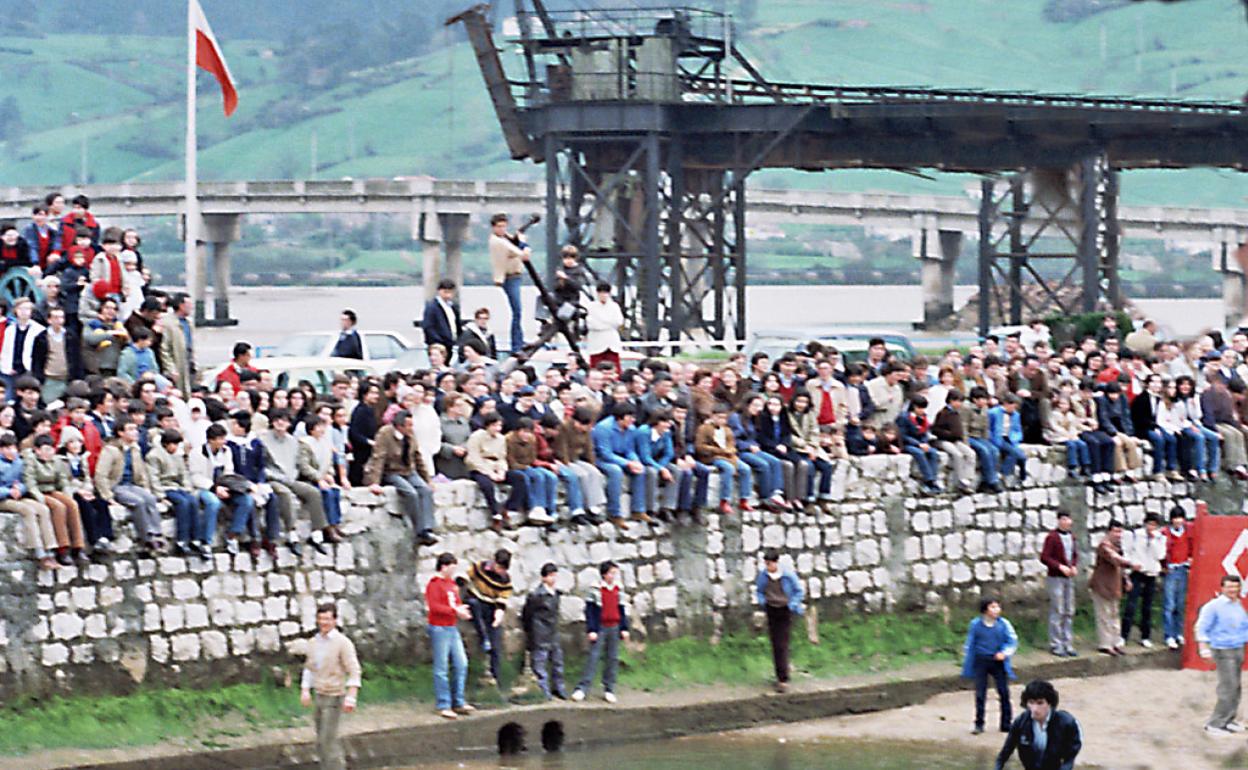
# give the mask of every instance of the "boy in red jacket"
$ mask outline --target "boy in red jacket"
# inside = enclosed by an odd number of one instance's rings
[[[467,677],[468,661],[462,639],[456,624],[460,620],[471,619],[470,608],[461,601],[457,584],[452,576],[457,562],[456,557],[448,552],[439,555],[436,562],[437,573],[428,583],[425,590],[429,630],[433,655],[433,679],[437,711],[445,718],[453,720],[476,710],[464,700],[464,690]],[[455,667],[455,679],[453,692],[448,675],[448,662]]]
[[[1190,567],[1194,550],[1193,535],[1187,525],[1186,514],[1182,506],[1174,506],[1169,515],[1170,526],[1165,530],[1166,544],[1166,554],[1164,568],[1163,599],[1163,625],[1167,648],[1178,650],[1184,643],[1185,602]]]
[[[600,658],[604,659],[603,683],[605,700],[612,705],[618,701],[614,691],[618,661],[619,643],[629,639],[629,624],[626,605],[620,582],[620,567],[611,560],[601,563],[599,570],[601,581],[592,587],[585,603],[585,613],[587,637],[591,646],[589,655],[582,678],[572,695],[572,701],[583,701],[596,675]]]
[[[1077,574],[1078,554],[1078,544],[1072,531],[1073,519],[1068,511],[1058,511],[1057,528],[1050,532],[1045,539],[1039,559],[1047,569],[1046,586],[1050,600],[1049,627],[1050,649],[1053,655],[1060,657],[1075,657],[1077,654],[1073,647],[1073,619],[1075,612],[1074,578]]]

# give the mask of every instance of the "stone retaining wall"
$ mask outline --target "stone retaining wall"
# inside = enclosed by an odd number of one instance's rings
[[[0,513],[0,690],[7,694],[75,689],[125,690],[141,682],[200,684],[248,677],[301,653],[319,601],[337,600],[342,622],[368,659],[401,661],[426,652],[422,587],[432,574],[435,553],[450,550],[465,564],[504,546],[514,553],[515,612],[547,560],[562,566],[563,613],[571,631],[582,618],[584,593],[597,577],[597,565],[608,558],[620,563],[639,635],[655,637],[717,632],[739,625],[754,611],[752,586],[764,548],[779,547],[792,557],[812,600],[829,612],[935,609],[972,600],[986,589],[1012,599],[1038,598],[1042,591],[1039,543],[1062,507],[1075,513],[1081,550],[1090,556],[1092,536],[1116,516],[1137,527],[1147,511],[1162,513],[1177,502],[1194,511],[1194,493],[1209,499],[1214,512],[1239,512],[1243,506],[1241,487],[1141,481],[1095,496],[1085,485],[1069,483],[1054,451],[1039,446],[1029,451],[1030,478],[1024,488],[990,495],[919,497],[908,456],[860,458],[838,464],[834,488],[835,504],[804,514],[707,515],[705,526],[632,526],[624,533],[607,524],[552,531],[526,525],[501,537],[491,532],[475,486],[467,481],[435,486],[441,545],[414,553],[410,529],[389,498],[354,489],[344,501],[344,532],[350,539],[319,555],[307,547],[299,560],[282,547],[276,564],[267,556],[217,554],[211,564],[196,557],[140,558],[124,533],[118,538],[118,554],[105,563],[41,574],[27,557],[16,515]]]

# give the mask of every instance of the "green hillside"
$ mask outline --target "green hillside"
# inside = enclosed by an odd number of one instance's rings
[[[1239,0],[1121,4],[1088,0],[934,0],[906,2],[875,0],[745,0],[727,4],[746,16],[739,25],[743,48],[769,78],[800,81],[924,85],[1238,100],[1248,88],[1248,26]],[[205,74],[200,81],[200,174],[205,179],[427,175],[450,177],[525,177],[537,174],[533,166],[508,160],[474,61],[459,29],[435,32],[418,57],[400,49],[374,59],[391,61],[353,72],[337,59],[325,62],[329,75],[291,79],[292,60],[308,56],[287,27],[267,22],[249,28],[254,39],[223,39],[230,66],[242,82],[240,108],[232,119],[223,119],[215,84]],[[156,36],[30,34],[0,38],[0,185],[79,181],[84,157],[90,181],[157,180],[181,177],[182,95],[182,39]],[[1207,171],[1131,173],[1124,179],[1127,202],[1241,205],[1247,188],[1237,173]],[[948,174],[933,181],[892,173],[856,172],[816,175],[772,172],[759,178],[765,184],[958,192],[972,181]],[[513,76],[521,73],[513,51],[507,51]]]

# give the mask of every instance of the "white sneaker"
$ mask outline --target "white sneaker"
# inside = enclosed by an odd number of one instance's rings
[[[585,697],[585,693],[579,689],[575,689],[571,696],[571,700],[575,702],[579,702],[584,701]]]
[[[1173,650],[1179,650],[1179,644],[1177,640],[1173,638],[1168,638],[1166,641],[1166,645],[1168,649]]]
[[[617,698],[614,693],[610,692],[605,692],[603,696],[604,700],[608,703],[613,704],[617,703]]]
[[[1179,645],[1182,646],[1185,644],[1185,638],[1183,635],[1179,635],[1176,639]]]
[[[1126,643],[1125,640],[1121,635],[1117,639],[1115,646],[1119,648],[1124,648]]]
[[[453,710],[449,709],[445,709],[438,712],[440,716],[446,719],[450,720],[454,720],[458,719],[458,714]]]
[[[1235,733],[1241,733],[1245,731],[1245,727],[1237,722],[1231,721],[1226,724],[1225,728],[1228,732]]]
[[[1222,738],[1234,736],[1230,730],[1210,725],[1207,725],[1203,728],[1205,733],[1215,737]]]
[[[544,507],[539,506],[531,509],[528,515],[528,521],[543,524],[553,523],[555,520],[546,511]]]
[[[1153,647],[1153,643],[1149,639],[1144,639],[1140,641],[1140,646],[1146,649],[1150,649]]]

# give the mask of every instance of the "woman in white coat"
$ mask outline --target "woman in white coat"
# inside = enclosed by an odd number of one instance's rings
[[[619,305],[611,296],[611,286],[605,282],[598,282],[596,289],[596,300],[587,304],[586,326],[588,331],[585,342],[586,351],[589,355],[591,368],[602,362],[609,362],[619,371],[622,346],[620,330],[624,323],[623,312]]]

